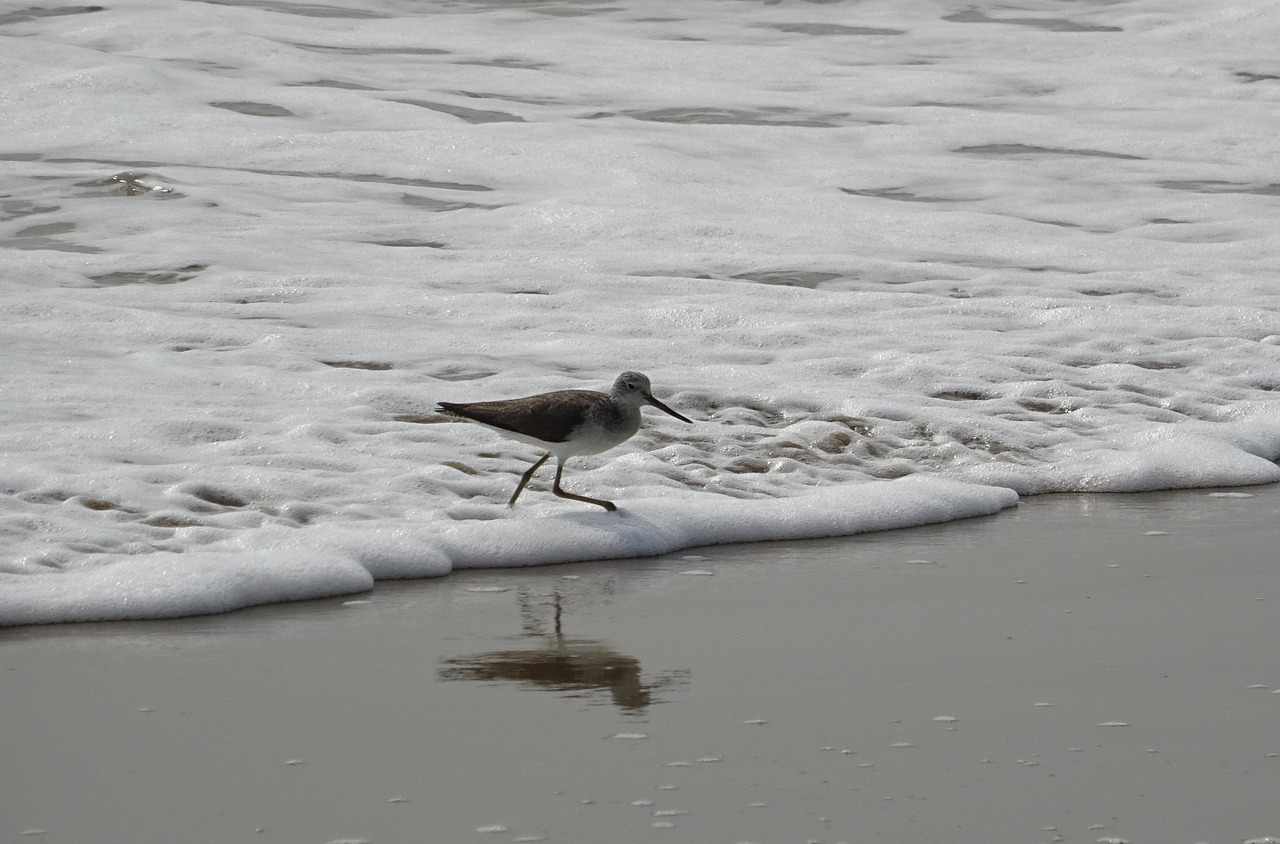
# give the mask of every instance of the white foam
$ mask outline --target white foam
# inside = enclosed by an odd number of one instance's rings
[[[1280,124],[1269,96],[1278,23],[1263,0],[1206,10],[1188,0],[1139,0],[1025,16],[1012,9],[971,20],[929,4],[729,5],[705,0],[609,4],[569,18],[498,5],[413,8],[374,0],[349,20],[230,5],[119,1],[104,10],[0,19],[6,121],[0,121],[0,340],[6,353],[0,426],[0,624],[170,616],[366,590],[375,579],[438,576],[459,567],[510,566],[662,553],[713,543],[851,534],[990,513],[1029,493],[1233,486],[1280,480],[1280,315],[1273,288],[1280,243],[1272,162],[1280,156]],[[646,371],[659,397],[697,422],[692,427],[652,412],[638,437],[612,452],[570,462],[566,487],[619,502],[618,515],[551,498],[540,476],[512,512],[503,505],[535,451],[465,424],[430,424],[435,401],[502,398],[562,387],[605,388],[622,369]]]

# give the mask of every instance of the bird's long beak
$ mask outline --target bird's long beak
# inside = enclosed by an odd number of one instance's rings
[[[692,424],[692,420],[689,419],[673,410],[651,395],[644,396],[650,404],[672,416],[684,422]]]

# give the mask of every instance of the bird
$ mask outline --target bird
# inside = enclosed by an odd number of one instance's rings
[[[570,457],[601,453],[626,441],[636,433],[641,423],[640,408],[647,403],[684,422],[692,424],[691,420],[670,408],[653,396],[649,377],[638,372],[626,371],[618,376],[608,393],[576,389],[555,391],[506,400],[465,403],[439,402],[438,409],[446,414],[479,424],[513,440],[537,446],[548,452],[525,472],[507,506],[513,507],[535,472],[552,456],[557,458],[557,466],[552,492],[559,497],[596,505],[612,513],[618,507],[609,501],[571,493],[561,488],[561,478],[565,461]]]

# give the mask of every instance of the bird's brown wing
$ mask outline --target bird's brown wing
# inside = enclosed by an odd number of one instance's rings
[[[566,441],[583,420],[584,413],[592,406],[608,400],[603,394],[579,390],[566,390],[515,399],[468,403],[439,402],[440,410],[499,429],[510,431],[547,442],[558,443]]]

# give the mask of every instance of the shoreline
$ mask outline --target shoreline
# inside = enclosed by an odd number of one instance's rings
[[[308,841],[773,841],[950,840],[1230,842],[1280,835],[1269,800],[1280,785],[1280,679],[1274,661],[1280,581],[1273,538],[1280,486],[1114,495],[1054,495],[1024,499],[1020,507],[976,519],[837,539],[721,546],[647,559],[516,569],[467,570],[432,580],[380,582],[371,593],[174,620],[23,627],[0,630],[4,757],[19,761],[0,774],[0,838],[25,842]]]

